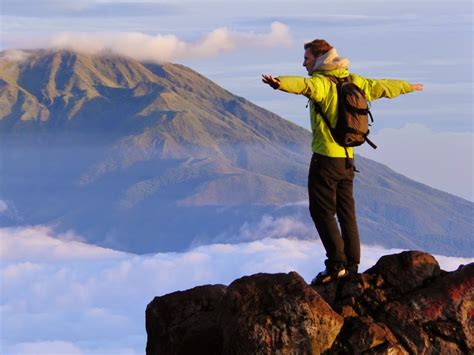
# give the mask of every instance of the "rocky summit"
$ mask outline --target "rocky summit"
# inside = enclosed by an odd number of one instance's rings
[[[408,251],[397,254],[384,256],[370,269],[326,285],[309,286],[302,277],[295,272],[275,274],[261,273],[237,279],[229,285],[207,285],[155,298],[148,306],[146,312],[147,354],[466,354],[474,352],[474,263],[460,266],[456,271],[448,272],[441,270],[435,258],[429,254],[417,251]]]

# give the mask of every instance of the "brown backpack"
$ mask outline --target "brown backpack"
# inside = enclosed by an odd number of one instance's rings
[[[369,116],[372,122],[374,121],[369,109],[369,103],[365,95],[364,91],[352,82],[352,77],[339,78],[332,76],[326,76],[336,84],[338,97],[338,117],[336,127],[331,127],[329,120],[326,115],[322,110],[319,104],[314,103],[317,111],[322,117],[329,128],[334,140],[340,145],[345,148],[359,146],[366,142],[375,149],[378,147],[367,137],[370,131]],[[349,157],[346,148],[346,157]]]

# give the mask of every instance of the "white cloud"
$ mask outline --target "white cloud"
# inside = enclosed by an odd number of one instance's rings
[[[324,267],[325,252],[319,240],[292,240],[290,231],[284,235],[288,238],[274,239],[270,238],[239,244],[216,244],[199,247],[183,253],[159,253],[151,255],[137,255],[121,253],[86,244],[60,236],[53,243],[54,233],[44,226],[12,229],[0,229],[0,244],[8,246],[0,259],[2,291],[0,295],[0,317],[2,324],[0,350],[1,354],[50,353],[96,354],[142,353],[145,346],[144,312],[147,304],[156,296],[205,284],[228,284],[239,277],[260,272],[288,272],[294,269],[308,281]],[[383,255],[400,252],[394,249],[389,250],[375,246],[362,246],[362,271],[371,266]],[[261,222],[260,230],[274,232],[277,227],[295,225],[290,218],[271,220],[267,218]],[[474,261],[468,258],[437,257],[442,267],[448,270],[456,269],[458,265]]]
[[[364,156],[385,164],[394,170],[410,178],[436,188],[456,195],[472,201],[474,200],[473,187],[473,150],[474,134],[470,132],[435,132],[425,125],[415,124],[408,124],[401,128],[389,128],[383,129],[370,137],[379,147],[375,150],[365,145],[357,150]]]
[[[309,229],[308,225],[300,221],[290,217],[280,217],[276,218],[270,215],[264,215],[258,223],[244,223],[235,236],[223,234],[214,239],[215,242],[223,241],[232,242],[246,242],[260,240],[263,238],[291,238],[306,239],[314,233],[313,229]],[[284,207],[294,205],[307,205],[308,201],[303,201],[292,204],[285,204],[280,207]]]
[[[12,61],[19,62],[23,61],[29,57],[30,53],[20,50],[10,49],[12,50],[7,50],[1,53],[0,56],[0,60]],[[4,203],[6,202],[2,201],[0,202]]]
[[[48,260],[69,260],[70,258],[79,259],[99,259],[112,258],[124,255],[124,253],[109,249],[96,247],[80,242],[81,238],[73,233],[69,232],[58,235],[54,235],[51,228],[43,226],[30,226],[32,227],[10,228],[1,228],[0,231],[0,257],[3,261],[20,260],[34,261],[47,259]]]
[[[239,32],[230,30],[225,27],[217,28],[196,42],[188,42],[180,39],[174,35],[164,35],[158,34],[154,36],[138,32],[118,33],[64,33],[55,35],[51,42],[52,47],[68,48],[89,53],[96,53],[106,50],[111,50],[117,53],[142,60],[163,62],[195,58],[205,58],[212,57],[246,47],[262,47],[291,46],[292,40],[288,26],[275,21],[271,26],[271,32],[264,34],[260,34],[252,32]]]

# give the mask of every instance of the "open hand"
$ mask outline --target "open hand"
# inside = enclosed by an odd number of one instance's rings
[[[422,91],[423,89],[423,84],[419,83],[415,83],[417,84],[411,84],[411,87],[413,91]]]
[[[262,82],[269,85],[274,89],[278,89],[280,85],[280,81],[277,79],[272,77],[272,75],[270,75],[262,74]]]

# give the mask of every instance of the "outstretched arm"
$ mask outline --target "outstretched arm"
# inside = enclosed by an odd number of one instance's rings
[[[381,98],[394,98],[402,94],[409,93],[415,91],[419,91],[423,89],[423,84],[418,83],[412,84],[408,82],[403,80],[383,79],[369,79],[354,75],[356,79],[356,84],[363,89],[366,94],[369,101]]]
[[[273,75],[262,74],[262,81],[273,88],[278,89],[285,92],[299,95],[303,95],[312,100],[318,102],[322,101],[322,94],[327,88],[324,87],[324,82],[315,78],[308,78],[297,76],[279,76],[275,78],[271,76]],[[329,86],[329,80],[327,84]]]

